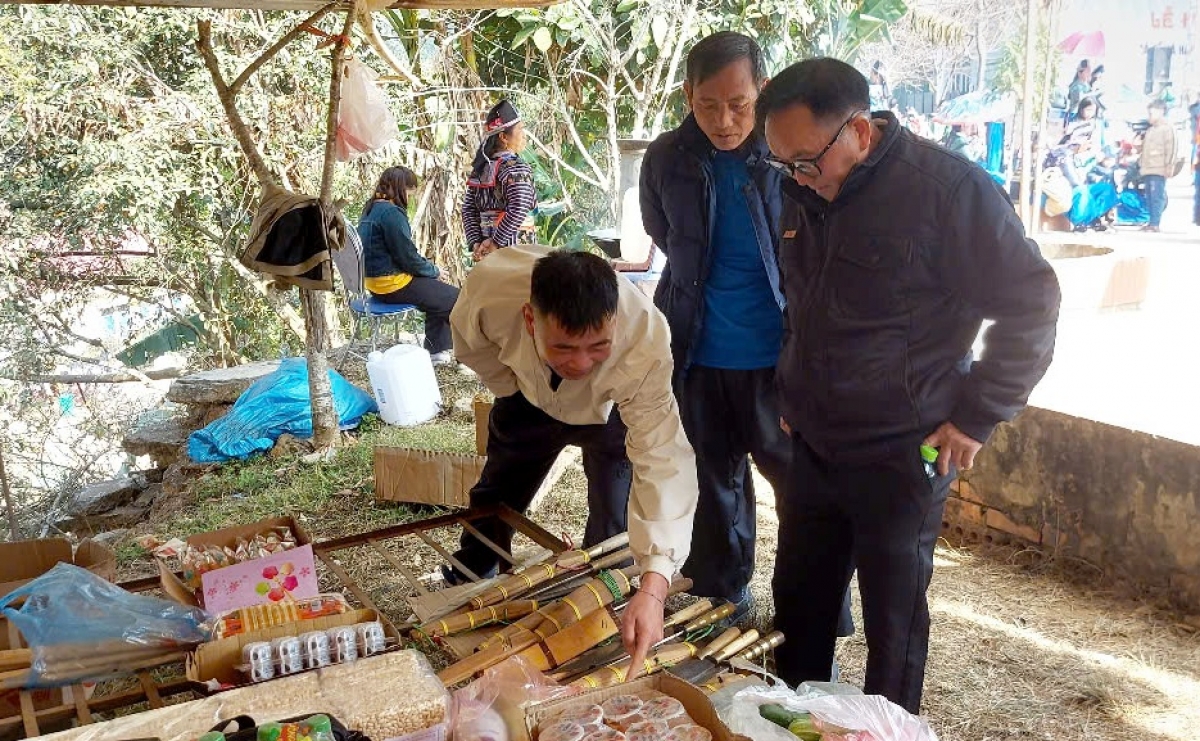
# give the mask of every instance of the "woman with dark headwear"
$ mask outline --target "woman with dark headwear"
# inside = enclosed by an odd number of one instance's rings
[[[484,126],[484,137],[474,160],[461,210],[463,226],[473,257],[477,261],[496,249],[519,243],[533,243],[536,235],[531,213],[537,204],[531,168],[519,156],[526,146],[525,127],[517,110],[507,99],[503,99],[488,112]]]
[[[411,227],[407,214],[409,193],[418,185],[415,174],[408,168],[397,166],[385,169],[379,180],[372,198],[365,204],[358,228],[364,251],[364,287],[379,301],[394,304],[411,304],[425,313],[425,347],[431,354],[436,365],[451,362],[452,339],[449,324],[449,316],[459,294],[458,288],[438,280],[440,272],[437,266],[420,254],[413,241]]]

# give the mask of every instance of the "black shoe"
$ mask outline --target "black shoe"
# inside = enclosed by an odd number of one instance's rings
[[[441,568],[441,575],[448,586],[459,586],[465,584],[472,583],[471,579],[457,569],[449,565],[443,565]],[[493,566],[479,577],[482,579],[488,579],[496,576],[498,572],[498,566]]]

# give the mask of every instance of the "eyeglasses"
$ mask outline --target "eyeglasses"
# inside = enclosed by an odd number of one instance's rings
[[[819,162],[837,142],[849,123],[866,111],[856,111],[844,121],[834,136],[828,143],[814,158],[802,158],[791,161],[781,160],[770,154],[766,158],[767,163],[790,178],[800,175],[812,178],[819,177],[822,173]]]

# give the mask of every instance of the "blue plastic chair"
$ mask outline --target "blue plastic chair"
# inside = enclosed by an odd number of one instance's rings
[[[394,304],[381,301],[364,289],[364,276],[363,247],[356,229],[348,225],[346,230],[347,244],[340,250],[333,252],[333,261],[341,277],[352,322],[350,336],[343,359],[346,354],[358,354],[353,352],[353,345],[358,340],[364,323],[368,326],[371,350],[376,351],[383,320],[398,322],[412,318],[420,318],[423,322],[423,314],[416,306],[409,304]],[[423,342],[423,337],[418,336],[417,343]]]

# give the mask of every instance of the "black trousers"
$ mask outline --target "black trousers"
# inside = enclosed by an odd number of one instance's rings
[[[756,522],[756,501],[749,459],[750,455],[774,491],[777,506],[787,484],[792,455],[792,442],[781,428],[774,369],[735,370],[690,366],[678,394],[682,423],[696,454],[699,495],[694,523],[691,553],[681,572],[693,580],[692,595],[737,602],[752,578],[755,565]],[[854,631],[848,589],[838,624],[837,636],[851,636]]]
[[[694,522],[691,553],[681,572],[694,581],[691,594],[722,600],[738,601],[752,577],[755,563],[756,505],[749,455],[778,495],[786,482],[792,445],[779,426],[779,407],[774,385],[774,369],[733,370],[694,366],[689,368],[677,395],[683,426],[696,454],[699,494]]]
[[[582,461],[588,484],[588,516],[583,545],[589,546],[625,531],[632,470],[625,448],[626,428],[615,407],[607,424],[571,425],[558,421],[533,405],[520,392],[496,400],[489,418],[488,458],[479,481],[471,490],[470,501],[472,507],[502,503],[524,513],[561,450],[569,444],[582,447]],[[468,532],[464,532],[456,557],[466,566],[481,576],[499,565],[498,556],[482,542]],[[513,529],[497,519],[476,523],[476,527],[483,535],[506,550],[511,550]]]
[[[792,469],[786,494],[780,498],[780,536],[773,584],[777,626],[788,638],[775,652],[779,675],[792,685],[807,680],[827,680],[833,655],[839,607],[853,570],[857,566],[868,652],[864,692],[882,695],[914,713],[919,713],[930,625],[926,593],[933,572],[933,553],[952,476],[928,478],[919,455],[920,438],[899,446],[890,458],[869,464],[852,465],[834,464],[819,458],[803,440],[793,435]]]
[[[453,348],[449,321],[449,317],[459,295],[459,288],[432,278],[415,276],[403,289],[386,294],[375,294],[376,298],[386,303],[395,304],[410,304],[415,306],[425,314],[425,347],[432,355]]]

